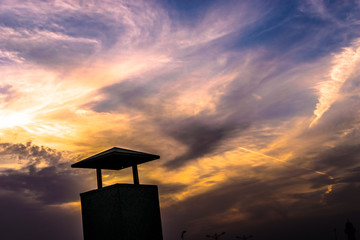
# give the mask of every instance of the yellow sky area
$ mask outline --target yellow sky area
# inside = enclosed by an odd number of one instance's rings
[[[80,201],[75,201],[77,202],[71,202],[59,204],[57,204],[47,205],[50,207],[58,210],[60,209],[64,211],[73,212],[80,212],[81,210],[81,205]]]
[[[313,142],[297,137],[308,127],[308,119],[298,118],[296,122],[288,125],[284,125],[286,131],[277,138],[269,143],[265,148],[257,148],[251,143],[252,147],[243,146],[220,155],[200,159],[198,162],[185,167],[178,172],[172,173],[168,177],[166,173],[160,173],[166,176],[167,181],[174,182],[180,182],[189,186],[186,190],[171,197],[179,201],[187,198],[210,190],[220,184],[232,179],[239,181],[250,178],[261,179],[261,181],[267,181],[278,178],[268,170],[254,172],[254,168],[261,166],[272,169],[277,168],[281,168],[289,171],[298,169],[307,171],[309,176],[320,175],[324,175],[333,181],[334,177],[329,175],[325,172],[307,167],[307,163],[303,162],[297,163],[288,161],[295,159],[293,157],[300,157],[306,148],[314,147]],[[290,189],[284,191],[290,193],[295,193],[310,192],[314,190],[305,181],[297,185],[292,185]],[[328,194],[332,191],[333,185],[329,184],[324,190],[324,194]],[[320,138],[316,140],[321,142]]]
[[[160,164],[152,163],[147,166],[140,166],[139,170],[140,176],[140,181],[145,183],[150,182],[154,179],[164,184],[176,184],[186,185],[185,189],[179,192],[167,194],[162,194],[162,206],[168,206],[175,202],[184,200],[190,197],[204,193],[213,189],[231,179],[237,181],[246,180],[253,177],[255,178],[268,179],[275,176],[269,176],[267,172],[262,173],[250,171],[252,167],[264,164],[268,166],[279,164],[274,161],[269,162],[264,156],[245,151],[239,148],[216,156],[203,158],[195,162],[178,169],[171,171],[160,166]],[[132,182],[132,175],[130,169],[126,169],[120,172],[114,171],[105,171],[103,175],[104,179],[104,185],[109,185],[121,182]]]
[[[260,155],[264,153],[264,155],[276,161],[283,162],[285,167],[302,169],[308,171],[311,175],[315,174],[325,176],[330,180],[334,180],[334,176],[329,175],[327,172],[312,168],[308,167],[309,163],[306,159],[304,153],[310,152],[328,144],[325,140],[326,136],[314,136],[310,139],[305,137],[306,138],[298,137],[307,131],[307,128],[309,120],[305,118],[300,118],[292,122],[292,127],[288,126],[288,131],[284,134],[267,146],[269,147],[262,149],[263,153],[255,153]],[[307,192],[312,191],[309,186],[305,187],[296,187],[292,184],[290,191],[294,191]],[[329,184],[324,190],[324,194],[328,194],[332,192],[333,188],[333,184]],[[268,155],[268,153],[273,154],[277,153],[276,157]],[[299,162],[292,162],[295,158]]]
[[[152,80],[151,77],[160,71],[165,71],[171,69],[174,63],[169,64],[172,59],[166,53],[158,52],[146,50],[134,50],[128,53],[123,51],[123,49],[118,50],[113,48],[109,55],[105,55],[92,60],[83,64],[77,68],[72,70],[65,75],[66,77],[65,81],[69,81],[73,84],[77,84],[93,90],[97,89],[117,83],[118,83],[124,80],[130,80],[143,81]]]
[[[254,171],[253,167],[265,166],[268,168],[287,168],[280,159],[275,158],[262,153],[241,147],[238,147],[237,149],[229,151],[223,154],[210,157],[202,158],[179,169],[171,171],[166,169],[157,167],[151,169],[151,172],[143,171],[147,175],[144,179],[157,179],[164,183],[171,184],[182,184],[188,186],[183,190],[173,194],[173,193],[162,196],[163,201],[161,206],[167,206],[178,201],[182,201],[186,199],[212,190],[228,181],[239,181],[251,179],[261,179],[261,181],[267,181],[279,177],[271,174],[269,170],[259,171]],[[292,188],[293,191],[304,187],[302,186]]]
[[[104,150],[110,143],[108,137],[113,137],[110,133],[116,128],[116,132],[129,132],[130,125],[132,119],[122,115],[115,115],[90,112],[69,112],[65,109],[50,113],[47,115],[43,113],[37,113],[41,116],[35,116],[36,112],[31,114],[35,115],[32,119],[18,126],[3,128],[0,137],[3,142],[23,142],[31,141],[35,144],[54,148],[60,151],[72,151],[80,153]],[[99,134],[99,132],[109,132],[109,134]]]
[[[277,138],[272,141],[264,148],[262,150],[264,153],[272,156],[285,162],[292,160],[294,158],[299,158],[305,153],[329,145],[329,141],[331,141],[326,134],[312,134],[311,133],[308,127],[311,120],[307,117],[297,117],[299,118],[294,118],[284,124],[283,128],[279,131],[280,133]],[[303,167],[307,164],[304,161]],[[311,134],[310,138],[307,134]]]
[[[179,169],[172,171],[157,166],[148,171],[140,169],[141,179],[145,182],[149,179],[156,179],[161,182],[169,184],[182,184],[187,186],[184,190],[163,196],[162,206],[167,206],[179,201],[207,192],[232,179],[239,181],[254,178],[264,181],[275,178],[268,171],[253,172],[252,168],[264,165],[270,167],[286,166],[286,161],[292,157],[293,151],[292,145],[303,146],[298,139],[296,143],[289,141],[295,138],[305,127],[307,123],[303,118],[291,126],[285,125],[283,130],[287,134],[283,134],[275,140],[268,143],[266,148],[256,146],[250,140],[249,144],[250,148],[245,145],[219,155],[202,158]],[[118,114],[98,113],[77,108],[80,103],[75,101],[70,101],[62,107],[50,104],[33,113],[32,118],[26,123],[20,126],[10,127],[2,131],[1,141],[6,142],[10,138],[9,142],[25,142],[31,140],[38,145],[42,145],[60,150],[68,150],[80,153],[96,153],[113,146],[114,142],[124,142],[133,138],[135,133],[131,132],[135,118],[143,119],[143,116],[129,116]],[[104,184],[106,185],[118,182],[131,182],[131,173],[122,173],[117,177],[104,175]],[[169,141],[168,145],[163,148],[176,149],[181,149],[177,143]],[[303,186],[294,186],[292,191],[305,191]],[[280,154],[273,155],[277,149],[287,149]],[[125,134],[120,137],[115,135],[120,132]],[[116,125],[116,132],[112,136],[113,130]],[[312,173],[317,174],[315,170],[309,169]],[[167,141],[164,137],[158,141]],[[105,134],[98,134],[104,130]],[[155,131],[154,128],[148,131]],[[310,191],[309,187],[304,187]],[[331,191],[331,187],[326,190]],[[15,163],[12,167],[16,168]]]
[[[306,116],[300,117],[293,118],[286,122],[280,127],[276,129],[277,137],[270,142],[263,149],[262,147],[262,152],[275,157],[286,161],[301,157],[305,153],[325,147],[332,147],[332,141],[337,141],[333,139],[335,138],[330,138],[329,135],[335,136],[333,132],[323,132],[319,134],[314,133],[315,130],[309,129],[309,125],[312,121],[311,117]],[[304,165],[307,164],[303,161]]]
[[[162,56],[140,56],[135,54],[128,58],[115,59],[111,64],[107,63],[95,63],[89,66],[63,73],[41,69],[35,66],[25,66],[13,68],[9,67],[2,68],[3,77],[2,84],[11,86],[12,96],[9,100],[1,102],[2,108],[0,111],[0,125],[2,141],[20,141],[32,139],[35,144],[44,144],[52,146],[59,146],[59,141],[63,140],[69,146],[74,138],[80,138],[86,141],[85,133],[93,129],[106,131],[111,126],[116,126],[120,131],[128,120],[122,115],[108,115],[85,110],[81,109],[81,105],[94,100],[98,100],[99,96],[93,95],[96,90],[130,76],[134,74],[138,74],[160,66],[167,60]],[[158,65],[154,64],[159,61]]]

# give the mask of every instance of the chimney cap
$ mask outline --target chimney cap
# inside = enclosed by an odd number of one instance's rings
[[[154,160],[159,159],[161,156],[140,152],[126,149],[115,147],[112,148],[82,160],[78,162],[71,165],[72,168],[81,168],[102,169],[115,170],[119,170]]]

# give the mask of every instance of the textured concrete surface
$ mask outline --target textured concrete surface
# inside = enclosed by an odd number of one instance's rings
[[[81,200],[83,224],[84,240],[162,240],[162,232],[158,193],[157,186],[152,185],[116,184],[104,188],[83,193],[80,194]]]

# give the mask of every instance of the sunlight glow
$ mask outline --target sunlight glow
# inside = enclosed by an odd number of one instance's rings
[[[1,111],[0,114],[0,128],[9,128],[17,126],[23,126],[31,122],[32,118],[25,112],[19,112],[5,111]]]

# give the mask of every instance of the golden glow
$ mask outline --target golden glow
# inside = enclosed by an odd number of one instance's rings
[[[81,205],[80,201],[76,201],[78,202],[71,202],[59,204],[53,204],[48,206],[53,207],[57,209],[59,209],[60,208],[61,210],[73,212],[79,212],[81,209]]]
[[[0,111],[0,128],[9,128],[17,126],[23,126],[31,122],[31,117],[25,112],[20,112],[4,111]]]

